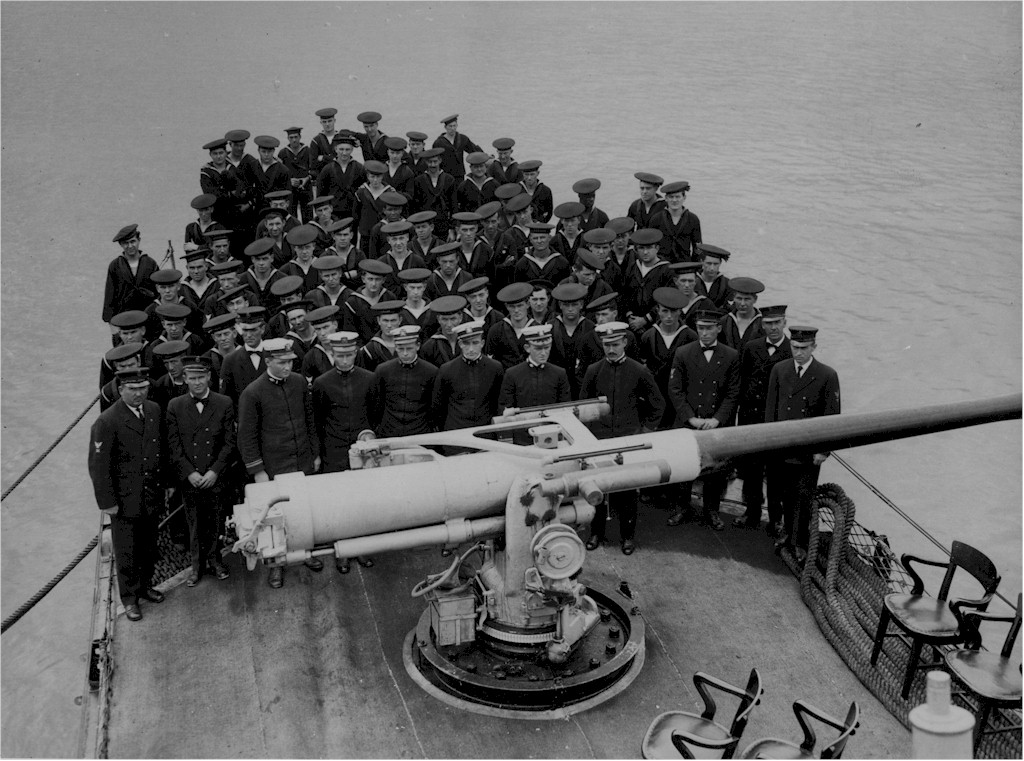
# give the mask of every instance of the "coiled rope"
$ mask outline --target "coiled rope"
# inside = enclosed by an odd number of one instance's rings
[[[0,495],[0,502],[7,498],[12,491],[50,454],[77,425],[100,398],[99,392],[89,403],[85,408],[64,430],[44,452],[17,478],[13,484]]]

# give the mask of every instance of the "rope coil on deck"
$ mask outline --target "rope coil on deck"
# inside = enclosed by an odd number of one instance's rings
[[[925,669],[920,670],[912,686],[909,699],[905,700],[899,694],[909,650],[902,643],[883,649],[876,666],[870,665],[870,655],[884,597],[889,592],[910,590],[909,577],[883,537],[866,530],[855,521],[855,505],[836,484],[825,484],[818,487],[811,521],[807,563],[800,574],[801,594],[825,636],[862,683],[908,728],[910,709],[925,701]],[[1021,733],[1006,732],[984,737],[976,751],[977,758],[1021,758]],[[992,726],[1020,722],[1017,711],[993,711]],[[792,557],[785,557],[791,568],[798,571]]]

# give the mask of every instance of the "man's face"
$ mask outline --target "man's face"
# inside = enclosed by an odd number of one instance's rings
[[[226,261],[229,257],[230,241],[226,238],[217,238],[211,242],[211,257],[218,261]]]
[[[447,123],[444,126],[446,133],[449,137],[454,137],[457,132],[458,128],[458,123],[457,119]]]
[[[522,226],[526,226],[532,222],[533,212],[532,206],[527,206],[525,209],[515,212],[516,223]]]
[[[400,234],[387,236],[387,241],[393,255],[400,256],[404,256],[408,251],[409,238],[407,234],[404,233]]]
[[[685,201],[685,192],[676,192],[674,193],[665,194],[665,199],[667,207],[672,211],[678,211],[682,209]]]
[[[681,310],[668,308],[658,304],[657,311],[659,322],[663,329],[670,332],[674,331],[679,328],[681,314]]]
[[[187,262],[186,267],[189,277],[194,281],[200,282],[205,280],[208,267],[205,259],[198,258]]]
[[[212,219],[213,209],[208,207],[208,208],[198,210],[197,212],[199,221],[204,225],[209,223]]]
[[[688,299],[692,298],[695,289],[696,275],[690,271],[685,273],[680,273],[675,276],[675,285]]]
[[[478,179],[482,179],[485,175],[486,171],[486,164],[470,164],[470,172],[472,176]]]
[[[255,324],[246,324],[240,325],[238,329],[242,336],[245,345],[251,348],[258,346],[263,339],[264,323]]]
[[[373,273],[363,272],[361,275],[362,283],[367,294],[376,295],[382,290],[384,282],[384,277]]]
[[[438,172],[441,166],[441,158],[438,156],[426,158],[426,164],[427,168],[432,174]]]
[[[327,133],[331,133],[334,131],[335,123],[335,117],[323,117],[319,119],[323,131]]]
[[[190,392],[193,396],[200,397],[204,396],[209,388],[210,378],[210,373],[207,371],[190,370],[185,372],[185,380]]]
[[[268,370],[276,377],[282,379],[287,379],[291,374],[293,365],[291,359],[274,358],[265,359]]]
[[[283,211],[287,211],[289,207],[289,201],[286,199],[276,198],[269,201],[270,208],[280,209]]]
[[[786,324],[785,317],[778,317],[762,318],[762,325],[770,342],[777,344],[784,338],[784,329]]]
[[[653,184],[641,181],[639,186],[640,198],[646,203],[648,203],[656,197],[657,186]]]
[[[531,188],[535,187],[539,180],[539,170],[535,170],[531,171],[523,171],[523,182],[526,187]]]
[[[402,150],[397,150],[389,149],[387,150],[389,162],[396,165],[400,163],[403,157],[404,151]]]
[[[621,359],[625,352],[626,344],[626,340],[625,336],[619,336],[611,340],[602,340],[603,348],[606,359],[613,362]]]
[[[506,149],[499,149],[497,152],[497,157],[500,163],[504,165],[508,165],[511,161],[512,155],[512,148]]]
[[[560,302],[560,308],[563,319],[573,323],[578,320],[581,314],[584,304],[583,300],[576,300],[578,301]]]
[[[484,230],[487,234],[492,234],[498,229],[499,222],[497,214],[495,214],[482,221],[482,223]]]
[[[115,371],[120,371],[128,369],[133,369],[142,365],[141,357],[137,355],[121,360],[114,361],[114,367]]]
[[[306,308],[301,308],[291,309],[287,311],[287,317],[290,329],[297,334],[301,334],[307,329],[306,316]]]
[[[295,151],[298,151],[301,146],[301,134],[296,132],[294,133],[288,133],[287,136],[289,147]]]
[[[397,314],[384,314],[378,316],[377,320],[382,337],[388,337],[392,335],[393,331],[401,325],[401,317]]]
[[[401,218],[403,207],[389,204],[384,204],[384,217],[389,222],[393,222],[397,221]]]
[[[610,255],[611,251],[611,244],[591,244],[590,247],[591,252],[603,263],[606,262]]]
[[[297,259],[304,263],[308,262],[312,259],[315,249],[315,242],[296,246],[292,249]]]
[[[273,159],[274,155],[274,149],[272,148],[259,147],[258,150],[261,162],[265,164],[271,163]]]
[[[720,258],[713,256],[705,256],[702,261],[702,273],[705,280],[712,280],[718,276],[719,274],[722,261]]]
[[[538,232],[534,233],[531,233],[529,239],[535,255],[539,255],[542,259],[550,247],[550,238],[546,232]]]
[[[325,226],[330,223],[333,212],[332,206],[328,203],[317,206],[314,210],[318,222],[323,226]]]
[[[433,234],[434,226],[432,222],[426,222],[413,225],[417,239],[421,241],[428,241]]]
[[[140,235],[136,234],[125,240],[119,241],[119,244],[124,254],[129,257],[134,257],[139,253],[140,241]]]
[[[475,241],[478,231],[478,226],[474,222],[469,224],[460,224],[458,230],[459,238],[461,243],[466,244],[472,243]]]
[[[454,334],[454,330],[462,321],[461,315],[457,313],[453,315],[438,315],[437,319],[443,335],[450,339]]]
[[[418,156],[419,154],[423,152],[425,145],[424,141],[413,140],[409,140],[409,150],[410,154],[414,157]]]
[[[395,347],[397,359],[403,364],[410,364],[414,362],[417,356],[419,346],[419,342],[411,342],[405,341]]]
[[[320,272],[321,281],[328,290],[335,290],[341,285],[342,273],[340,269],[333,269],[331,270],[325,270]]]
[[[165,360],[164,364],[170,376],[174,379],[180,379],[183,374],[183,357],[179,356]]]
[[[132,407],[137,407],[147,399],[149,387],[148,383],[146,384],[133,384],[122,384],[120,387],[120,395],[122,400],[128,405]]]
[[[716,322],[702,321],[697,321],[696,326],[696,331],[701,344],[705,346],[713,344],[716,341],[721,329],[720,324]]]
[[[164,335],[171,340],[181,340],[185,333],[185,320],[161,320]]]
[[[795,341],[791,339],[791,348],[794,360],[799,364],[804,364],[811,359],[816,347],[816,342],[812,341]]]
[[[551,340],[541,343],[530,341],[527,342],[526,349],[529,356],[535,364],[543,364],[547,362],[551,351]]]
[[[246,141],[232,141],[228,143],[228,147],[233,157],[238,157],[242,155],[244,151],[246,145]]]
[[[247,299],[244,295],[238,295],[228,301],[225,306],[227,310],[233,314],[237,314],[239,310],[249,305]]]
[[[589,288],[595,281],[597,277],[597,272],[589,267],[583,266],[579,266],[576,271],[576,278],[579,283]]]
[[[628,247],[629,242],[630,232],[625,232],[616,235],[616,237],[609,246],[609,249],[613,249],[620,255],[624,254]],[[592,253],[594,250],[594,246],[591,246]]]
[[[442,256],[438,257],[437,261],[439,270],[444,277],[449,278],[455,274],[458,268],[458,252],[449,252]]]
[[[737,293],[733,295],[733,304],[736,308],[736,312],[742,317],[750,317],[753,313],[757,298],[755,294]]]
[[[657,258],[659,247],[656,245],[643,245],[636,248],[638,258],[646,265],[652,265]]]
[[[335,147],[335,154],[337,159],[343,163],[348,163],[351,159],[353,151],[353,146],[347,143],[338,143]]]
[[[474,361],[478,359],[482,356],[484,343],[482,336],[476,335],[458,341],[463,355],[468,361]]]
[[[218,281],[219,279],[222,291],[227,291],[235,287],[239,284],[240,276],[238,272],[233,271],[231,272],[226,272],[219,276]]]
[[[128,328],[120,328],[118,333],[123,343],[144,342],[145,331],[146,331],[145,325]]]
[[[466,295],[470,309],[475,313],[480,314],[485,311],[488,303],[488,292],[486,288],[481,289]]]
[[[320,322],[313,326],[316,335],[320,342],[324,347],[328,346],[328,336],[337,331],[337,320],[328,320],[326,321]]]
[[[353,236],[353,231],[351,227],[346,228],[332,233],[335,247],[341,250],[347,250],[352,242]]]
[[[272,261],[273,263],[272,253],[267,252],[251,258],[252,270],[259,276],[264,276],[269,275],[272,269]]]
[[[547,291],[543,288],[539,288],[532,293],[529,299],[530,308],[533,314],[544,314],[550,303],[550,297]]]
[[[209,151],[211,162],[217,165],[223,164],[226,160],[227,154],[226,148],[220,147],[222,148],[216,148]]]
[[[368,184],[375,188],[381,187],[383,179],[383,174],[372,172],[366,172],[367,180]]]
[[[595,324],[599,325],[618,320],[618,313],[616,308],[610,307],[606,307],[594,312],[593,317]]]
[[[570,236],[575,236],[580,231],[581,217],[570,217],[562,220],[563,224],[563,229],[566,235]]]
[[[165,284],[156,284],[156,288],[159,300],[165,303],[176,303],[179,292],[179,285],[176,281],[175,283]]]
[[[225,354],[234,347],[236,332],[233,327],[228,327],[214,332],[212,336],[218,350],[223,354]]]
[[[375,136],[378,130],[378,122],[368,122],[363,124],[364,130],[368,135]]]
[[[266,219],[265,225],[270,236],[276,239],[280,237],[283,231],[284,223],[283,219],[278,215],[269,215]]]
[[[582,194],[578,194],[578,199],[580,203],[584,205],[585,209],[589,212],[594,206],[596,198],[596,193],[586,193]]]
[[[405,288],[407,299],[408,301],[416,303],[420,302],[423,298],[427,284],[423,282],[418,282],[414,283],[410,282],[405,284]]]
[[[345,348],[333,348],[333,362],[335,368],[343,372],[349,372],[354,366],[357,351],[353,348],[347,347]]]
[[[521,322],[526,319],[529,307],[529,300],[524,300],[516,303],[506,305],[509,318],[514,321]]]

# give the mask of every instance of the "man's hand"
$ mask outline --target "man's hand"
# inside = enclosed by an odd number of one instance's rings
[[[638,331],[646,327],[647,321],[645,317],[641,316],[632,316],[628,318],[628,320],[631,330]]]
[[[117,514],[119,510],[119,506],[114,506],[109,508],[101,509],[101,512],[109,516],[113,516]]]
[[[321,459],[319,456],[314,459],[314,473],[319,472],[321,467],[321,463],[322,463]]]
[[[203,477],[198,471],[194,471],[188,475],[188,480],[190,485],[195,488],[203,488]]]
[[[720,423],[719,419],[713,418],[709,418],[704,420],[704,429],[707,430],[713,429],[719,427]]]
[[[268,475],[264,469],[254,474],[254,481],[257,483],[268,482],[270,479]]]
[[[203,478],[205,483],[203,488],[209,488],[215,485],[218,479],[218,473],[212,470],[208,470],[206,474],[204,474]]]
[[[830,453],[821,453],[812,455],[812,461],[815,466],[820,466],[830,455]]]
[[[695,416],[688,419],[687,422],[692,428],[697,429],[702,429],[703,425],[703,419]]]

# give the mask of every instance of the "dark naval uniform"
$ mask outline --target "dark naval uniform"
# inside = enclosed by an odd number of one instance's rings
[[[702,242],[699,218],[685,207],[678,223],[673,222],[670,212],[667,207],[653,215],[648,226],[663,232],[663,237],[660,243],[660,257],[671,263],[695,261],[696,254],[695,244]]]
[[[156,403],[146,400],[141,404],[141,419],[120,399],[97,418],[91,429],[88,465],[98,507],[102,510],[117,507],[119,511],[111,517],[112,537],[120,598],[125,605],[137,603],[138,596],[149,589],[156,555],[156,518],[163,505],[164,430],[161,411]]]
[[[395,354],[394,349],[386,345],[378,333],[358,351],[355,362],[356,366],[372,372],[376,370],[378,366],[394,358]]]
[[[636,222],[636,228],[639,229],[651,227],[651,221],[657,213],[667,208],[666,203],[662,197],[658,196],[650,207],[645,206],[644,202],[638,198],[628,208],[627,215]]]
[[[642,334],[639,343],[639,354],[642,361],[651,372],[663,396],[668,399],[668,384],[673,360],[677,351],[685,345],[698,340],[696,332],[689,327],[684,325],[672,336],[670,341],[666,343],[664,335],[657,326],[652,326]],[[675,419],[675,410],[673,404],[667,404],[658,430],[672,429]]]
[[[457,341],[453,342],[448,340],[440,330],[422,343],[418,353],[421,358],[429,362],[440,369],[443,365],[461,355],[461,350]]]
[[[646,316],[653,322],[652,310],[656,307],[653,297],[654,290],[660,287],[674,287],[674,279],[672,271],[664,260],[659,259],[646,273],[642,272],[640,263],[637,259],[624,274],[624,289],[625,314],[631,313],[636,316]]]
[[[762,326],[759,312],[741,333],[734,313],[727,313],[720,321],[722,328],[717,340],[739,351],[748,341],[765,336],[765,332]]]
[[[124,311],[135,310],[144,311],[156,298],[155,289],[149,277],[158,270],[158,266],[152,258],[145,254],[141,255],[134,275],[123,253],[113,259],[108,266],[105,286],[102,316],[103,321],[109,323],[114,316]]]
[[[512,407],[519,408],[566,402],[571,401],[571,390],[568,378],[564,369],[548,362],[542,365],[536,365],[529,359],[507,369],[502,382],[498,405],[501,411]]]
[[[412,196],[410,205],[412,213],[427,211],[434,211],[437,215],[434,221],[435,234],[445,240],[451,227],[451,216],[457,209],[456,188],[457,182],[452,175],[443,171],[439,175],[435,184],[430,175],[425,173],[416,176],[411,184]]]
[[[378,417],[375,421],[374,429],[380,437],[404,436],[430,432],[432,420],[432,398],[434,382],[438,371],[435,365],[418,358],[411,364],[405,365],[396,358],[380,365],[376,372],[374,411]]]
[[[533,209],[533,217],[535,222],[540,222],[547,223],[551,218],[554,206],[552,192],[542,181],[538,183],[531,194],[523,182],[520,182],[524,192],[531,196],[531,205]]]
[[[294,373],[282,381],[264,373],[244,389],[239,400],[238,423],[238,448],[247,472],[252,475],[264,470],[271,479],[280,474],[300,471],[311,476],[314,471],[314,461],[319,455],[319,443],[314,434],[311,399],[307,381],[300,375]]]
[[[507,317],[489,328],[485,342],[485,353],[500,363],[506,370],[526,360],[525,340],[521,334],[517,335],[515,329]],[[534,324],[533,319],[527,321],[524,327]]]
[[[349,469],[349,448],[357,439],[359,432],[370,428],[370,407],[375,377],[373,373],[360,367],[355,367],[347,373],[336,370],[326,372],[314,380],[312,388],[313,415],[322,458],[322,472],[327,473]]]
[[[334,367],[333,357],[329,350],[325,349],[318,339],[305,355],[302,360],[301,369],[302,374],[311,382]]]
[[[465,162],[464,158],[467,153],[482,152],[481,148],[470,140],[467,136],[457,132],[454,141],[449,140],[446,133],[441,134],[433,141],[432,148],[442,148],[441,163],[442,171],[450,175],[460,182],[465,176]]]
[[[535,258],[532,253],[527,253],[515,264],[514,281],[529,282],[539,279],[544,279],[551,283],[559,283],[571,274],[571,267],[567,259],[560,254],[554,253],[546,259],[542,261]]]
[[[450,430],[488,424],[498,412],[498,402],[504,371],[500,364],[484,355],[471,362],[461,356],[441,365],[435,382],[432,403],[437,426],[441,430]]]
[[[354,215],[354,210],[356,203],[356,191],[366,180],[365,172],[361,163],[353,160],[343,169],[338,161],[332,159],[318,174],[316,182],[318,196],[333,196],[332,206],[334,219],[340,220]]]
[[[728,285],[728,278],[723,275],[718,275],[709,287],[702,278],[698,275],[696,279],[695,293],[709,298],[719,310],[727,310],[729,301],[732,293]]]
[[[243,390],[260,376],[266,373],[266,363],[258,349],[250,350],[244,345],[235,349],[224,358],[221,367],[220,392],[232,399],[236,406]],[[251,357],[254,353],[259,359],[258,365],[254,367]]]

